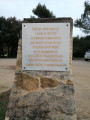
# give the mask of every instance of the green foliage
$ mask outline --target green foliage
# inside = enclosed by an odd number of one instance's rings
[[[84,5],[85,7],[84,12],[81,16],[81,18],[76,20],[74,24],[75,27],[81,28],[81,30],[85,33],[89,34],[90,32],[90,2],[89,1],[85,1]]]
[[[55,16],[52,11],[51,13],[50,10],[46,8],[45,4],[43,5],[42,5],[39,3],[36,7],[36,8],[32,10],[33,13],[40,18],[55,18]]]
[[[80,37],[82,38],[76,37],[74,37],[73,40],[73,57],[83,58],[85,53],[89,48],[90,50],[90,36],[85,36],[87,37]]]
[[[6,19],[3,17],[1,17],[0,20],[0,56],[3,55],[4,57],[4,46],[6,46],[5,42],[6,38],[6,33],[5,35],[6,29]]]
[[[0,120],[5,120],[5,115],[8,103],[9,99],[10,91],[6,91],[8,92],[1,93],[0,96]]]
[[[6,54],[8,58],[9,57],[16,57],[17,53],[17,48],[19,37],[20,37],[21,23],[18,19],[17,21],[15,17],[12,18],[12,17],[5,19],[7,18],[1,17],[0,18],[0,57],[5,57]]]

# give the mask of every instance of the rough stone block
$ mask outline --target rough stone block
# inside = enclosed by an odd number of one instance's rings
[[[16,71],[21,71],[22,65],[22,55],[20,54],[18,54],[17,58],[16,67]]]
[[[44,88],[49,88],[57,86],[59,83],[57,80],[52,80],[54,79],[44,77],[40,77],[41,88],[46,89]]]
[[[74,87],[70,85],[65,85],[61,83],[57,86],[52,88],[39,91],[34,91],[23,94],[23,91],[21,91],[20,96],[18,96],[14,99],[13,100],[11,95],[11,101],[12,105],[9,105],[7,114],[7,118],[9,115],[9,119],[12,120],[30,120],[62,120],[76,120],[76,107],[74,97]],[[13,96],[15,93],[14,91]],[[26,75],[25,77],[27,77]]]
[[[29,91],[37,90],[39,87],[39,83],[38,79],[28,75],[29,74],[23,73],[19,75],[19,74],[16,75],[15,80],[15,84],[18,89],[21,89]]]

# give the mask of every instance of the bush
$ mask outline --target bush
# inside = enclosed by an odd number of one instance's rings
[[[85,53],[89,48],[90,50],[90,36],[85,36],[87,37],[80,37],[82,38],[76,37],[74,37],[73,40],[73,57],[82,58],[83,58]]]

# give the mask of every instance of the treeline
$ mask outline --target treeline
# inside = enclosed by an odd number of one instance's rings
[[[0,57],[16,57],[17,55],[17,53],[18,41],[20,37],[21,25],[21,21],[16,19],[15,17],[11,17],[6,19],[5,17],[0,17]]]
[[[0,58],[3,57],[1,58],[5,57],[14,58],[12,57],[17,57],[17,53],[18,41],[20,37],[20,34],[22,21],[18,20],[14,17],[7,18],[7,19],[3,17],[0,17]],[[78,37],[78,36],[73,38],[73,57],[77,57],[80,58],[80,57],[82,58],[87,50],[90,49],[90,34],[89,36],[83,37]]]
[[[83,37],[78,37],[78,36],[73,38],[73,57],[82,58],[83,58],[85,53],[89,48],[90,50],[90,34],[89,36]]]

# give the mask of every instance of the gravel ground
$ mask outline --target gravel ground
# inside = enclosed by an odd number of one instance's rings
[[[15,71],[16,59],[0,59],[0,93],[6,91],[12,87],[12,84],[14,79]]]
[[[87,62],[83,60],[73,60],[73,78],[75,89],[75,97],[77,106],[77,110],[78,120],[90,120],[90,61],[87,61]],[[16,59],[0,59],[0,93],[7,90],[11,88],[13,83],[15,71]]]
[[[87,61],[87,62],[83,60],[74,60],[73,63],[73,75],[75,90],[75,97],[77,105],[77,108],[78,120],[90,120],[90,61]]]

